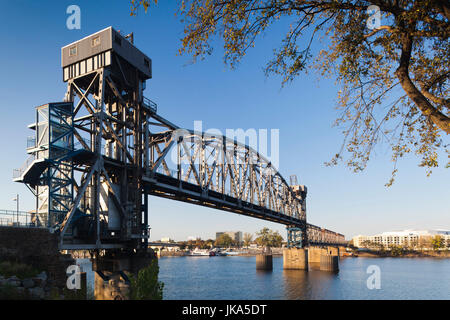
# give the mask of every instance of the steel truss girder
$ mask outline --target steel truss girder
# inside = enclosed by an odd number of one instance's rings
[[[273,168],[267,160],[258,153],[247,146],[241,145],[235,141],[219,136],[214,136],[183,129],[154,133],[149,146],[154,150],[156,160],[152,163],[148,175],[143,178],[146,183],[146,191],[152,195],[186,202],[268,220],[288,225],[292,229],[288,232],[292,238],[292,244],[297,247],[304,247],[308,245],[341,245],[346,243],[343,235],[335,232],[306,223],[306,214],[302,205],[305,199],[295,194],[278,171]],[[175,164],[170,158],[171,151],[177,153]],[[170,169],[169,162],[174,165],[174,169]],[[185,164],[184,171],[182,164],[183,160]],[[225,186],[229,187],[228,193]]]
[[[318,245],[345,245],[346,243],[344,235],[310,224],[307,224],[307,236],[309,244]]]
[[[188,182],[184,182],[162,174],[157,173],[154,178],[150,178],[144,177],[143,179],[146,184],[145,190],[148,194],[156,196],[190,203],[203,206],[231,212],[284,224],[288,225],[293,224],[304,227],[305,222],[290,216],[279,214],[278,212],[243,201],[240,201],[234,197],[228,196],[218,192],[212,191],[205,195],[200,187]]]
[[[212,192],[235,199],[237,203],[247,203],[264,211],[277,213],[278,221],[288,223],[293,219],[300,225],[306,220],[306,214],[302,208],[303,199],[295,193],[280,174],[267,159],[251,148],[225,137],[180,129],[165,132],[158,135],[153,134],[149,144],[154,161],[149,166],[145,179],[153,183],[151,189],[157,191],[158,187],[165,188],[156,173],[178,180],[178,194],[185,192],[188,197],[192,196],[187,188],[197,187],[198,191],[204,199],[208,199],[208,194]],[[240,210],[238,205],[235,210]]]

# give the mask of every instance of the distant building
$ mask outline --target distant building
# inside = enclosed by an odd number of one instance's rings
[[[400,231],[386,232],[376,235],[371,236],[359,235],[353,238],[353,245],[358,248],[365,247],[368,241],[374,244],[382,245],[387,248],[392,245],[403,246],[416,247],[420,245],[423,240],[428,240],[438,235],[442,237],[444,241],[444,245],[449,246],[450,244],[450,230],[434,229],[436,230],[406,230]]]
[[[162,239],[161,237],[161,242],[164,243],[172,243],[175,241],[169,237],[163,237]]]
[[[198,239],[202,239],[200,237],[188,236],[187,240],[190,241],[190,240],[194,241]]]
[[[229,231],[225,232],[216,232],[216,241],[221,235],[225,234],[229,235],[233,240],[239,244],[242,244],[243,240],[242,232],[240,231]]]

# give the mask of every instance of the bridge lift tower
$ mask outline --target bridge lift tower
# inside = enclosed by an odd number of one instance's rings
[[[36,122],[28,127],[35,130],[35,136],[30,138],[27,151],[31,156],[24,168],[15,174],[15,181],[25,183],[36,196],[36,211],[40,222],[59,235],[61,250],[90,250],[94,256],[94,269],[103,277],[106,271],[119,273],[126,278],[122,270],[135,271],[150,254],[146,252],[149,235],[147,216],[147,195],[144,191],[142,179],[144,164],[149,162],[148,133],[149,119],[156,111],[156,105],[142,95],[147,81],[152,75],[151,59],[134,46],[131,39],[110,27],[61,48],[63,75],[63,80],[68,84],[64,102],[50,103],[36,108]]]

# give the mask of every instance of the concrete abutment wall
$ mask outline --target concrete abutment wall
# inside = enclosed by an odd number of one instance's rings
[[[46,229],[11,227],[0,227],[0,261],[12,261],[26,264],[40,270],[46,271],[53,286],[61,289],[65,287],[67,279],[66,270],[69,266],[75,264],[75,260],[69,255],[62,254],[59,250],[58,245],[58,239],[56,235],[51,233]]]

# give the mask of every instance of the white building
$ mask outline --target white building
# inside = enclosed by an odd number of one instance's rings
[[[444,245],[449,246],[450,244],[450,230],[436,229],[432,230],[406,230],[400,231],[386,232],[376,235],[371,236],[359,235],[353,238],[353,245],[358,248],[365,247],[365,242],[368,241],[379,245],[382,244],[386,248],[392,245],[413,247],[417,247],[420,243],[421,240],[428,239],[428,240],[438,235],[442,237],[444,241]]]
[[[172,238],[168,237],[163,237],[162,239],[161,237],[161,242],[166,243],[173,243],[174,241]]]

